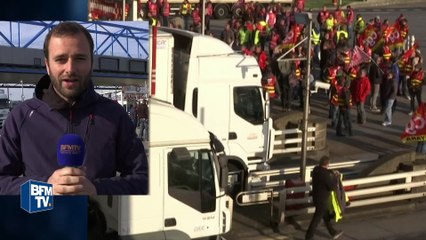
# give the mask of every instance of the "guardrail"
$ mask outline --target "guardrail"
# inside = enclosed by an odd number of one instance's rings
[[[344,187],[353,186],[345,192],[351,200],[349,208],[377,204],[417,198],[426,197],[426,170],[417,170],[419,171],[414,171],[368,177],[360,179],[348,180],[344,180],[343,183]],[[281,191],[279,195],[278,212],[278,222],[282,224],[285,220],[285,217],[312,213],[316,210],[312,205],[312,198],[309,194],[312,186],[308,185],[296,187],[288,188]],[[291,198],[293,194],[305,195],[301,198]],[[414,177],[420,177],[421,179],[413,182]],[[395,183],[389,184],[392,182],[397,182]]]
[[[271,180],[272,177],[286,176],[291,175],[300,174],[300,166],[296,167],[293,167],[277,169],[251,172],[248,181],[253,190],[258,190],[266,188],[281,187],[285,186],[285,180]],[[367,164],[377,160],[378,155],[370,154],[371,155],[366,155],[361,158],[348,161],[340,162],[334,162],[330,164],[329,169],[337,169],[352,168],[361,164]],[[305,182],[309,182],[311,174],[310,174],[315,166],[306,166],[306,177]],[[357,174],[356,170],[342,172],[344,176],[352,175]],[[279,194],[274,193],[276,197]]]
[[[279,130],[275,130],[274,150],[272,154],[277,154],[290,153],[301,152],[302,134],[302,130],[297,128],[291,128],[293,129]],[[308,134],[311,135],[307,137],[308,146],[307,147],[307,151],[315,150],[315,146],[312,144],[316,139],[314,135],[316,128],[314,127],[308,127]],[[297,134],[297,137],[293,136]]]

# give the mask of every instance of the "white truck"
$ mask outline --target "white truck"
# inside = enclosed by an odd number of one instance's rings
[[[149,38],[157,42],[155,51],[151,51],[151,62],[155,60],[157,68],[151,72],[155,72],[156,84],[151,86],[151,92],[155,92],[154,97],[170,102],[178,108],[193,115],[211,132],[215,134],[224,146],[226,155],[228,159],[230,189],[232,193],[237,193],[248,188],[247,181],[249,172],[265,169],[265,163],[271,158],[273,131],[272,120],[269,116],[269,101],[264,98],[261,82],[261,72],[254,57],[234,52],[230,47],[223,42],[213,37],[196,34],[191,32],[168,28],[161,28],[157,35]]]
[[[239,0],[210,0],[213,5],[214,15],[215,19],[222,19],[228,17],[232,12],[232,15],[237,17],[240,16],[243,9],[243,0],[237,1]],[[261,4],[267,8],[271,3],[279,3],[283,6],[287,6],[288,7],[292,5],[293,0],[257,0],[253,2]],[[178,14],[180,6],[183,2],[183,0],[167,0],[171,5],[172,11]],[[201,4],[201,0],[188,0],[193,5],[197,4]],[[205,0],[207,4],[209,0]]]
[[[4,89],[0,89],[0,128],[4,127],[3,126],[3,124],[8,115],[9,114],[11,105],[10,106],[10,101],[7,94],[6,95]]]
[[[218,146],[213,143],[211,135],[194,117],[177,109],[170,104],[154,99],[150,99],[150,119],[151,123],[149,147],[149,195],[117,196],[99,196],[93,197],[99,204],[105,216],[108,228],[116,232],[121,239],[162,240],[170,239],[179,240],[185,240],[210,237],[214,239],[230,230],[232,221],[233,201],[229,196],[225,194],[223,186],[227,185],[226,159],[218,159],[215,150]]]
[[[252,173],[266,170],[270,167],[267,163],[271,158],[273,154],[282,153],[301,152],[301,133],[300,126],[294,126],[290,129],[274,130],[272,119],[269,115],[270,104],[268,94],[264,94],[261,83],[261,71],[255,58],[233,51],[231,47],[218,39],[183,30],[160,27],[157,34],[154,27],[150,42],[151,48],[150,65],[151,93],[154,97],[171,103],[178,108],[194,116],[211,132],[215,134],[224,147],[228,161],[229,177],[229,193],[234,196],[238,193],[243,191],[252,190],[252,183],[265,180],[254,177]],[[308,138],[309,143],[316,141],[316,136]],[[311,143],[308,150],[317,150]],[[290,149],[288,144],[299,145]],[[311,133],[315,134],[315,127],[311,127]]]

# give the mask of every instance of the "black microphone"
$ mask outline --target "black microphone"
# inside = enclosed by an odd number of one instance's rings
[[[58,162],[60,166],[65,166],[78,167],[82,165],[84,160],[85,154],[85,145],[83,139],[79,135],[75,134],[65,134],[59,141],[57,151],[57,156]]]

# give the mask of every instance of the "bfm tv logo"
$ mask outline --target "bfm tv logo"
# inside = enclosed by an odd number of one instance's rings
[[[33,180],[29,180],[21,186],[21,208],[25,210],[30,213],[40,212],[53,209],[53,188],[52,184],[47,183]]]

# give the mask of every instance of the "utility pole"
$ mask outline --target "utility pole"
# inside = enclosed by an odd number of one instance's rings
[[[205,33],[205,12],[206,4],[205,0],[200,0],[201,2],[201,7],[200,5],[201,9],[201,34],[204,35]]]
[[[312,13],[309,12],[304,14],[307,20],[308,30],[308,35],[307,39],[308,43],[307,54],[307,59],[305,79],[305,100],[303,114],[303,118],[302,123],[303,121],[302,132],[303,135],[302,140],[302,148],[301,155],[302,159],[300,167],[301,180],[306,181],[306,176],[307,146],[308,126],[309,108],[310,102],[309,104],[310,94],[310,84],[309,80],[311,64],[311,42],[312,20]]]
[[[22,103],[25,99],[23,87],[23,80],[20,80],[21,88],[21,97]]]

